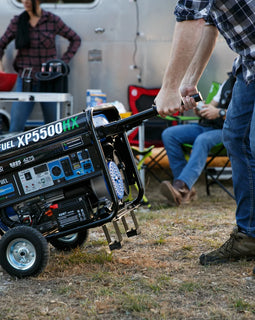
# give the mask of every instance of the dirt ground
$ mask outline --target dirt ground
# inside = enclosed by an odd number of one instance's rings
[[[152,205],[151,211],[143,206],[136,214],[140,224],[141,234],[131,238],[124,236],[123,247],[110,253],[101,228],[91,229],[89,238],[83,247],[70,253],[59,253],[51,246],[50,251],[50,259],[45,271],[35,278],[18,280],[12,278],[0,268],[0,282],[0,320],[25,320],[34,319],[38,320],[115,319],[168,319],[230,319],[255,319],[255,280],[252,274],[255,261],[243,261],[208,267],[201,266],[198,259],[201,253],[217,248],[227,239],[235,223],[235,202],[217,186],[212,186],[211,195],[207,197],[203,178],[196,185],[199,198],[190,204],[179,208],[169,207],[166,201],[159,193],[159,183],[150,177],[146,186],[146,194]]]

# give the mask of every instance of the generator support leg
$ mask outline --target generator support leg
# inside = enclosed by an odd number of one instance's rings
[[[136,229],[138,230],[139,228],[138,222],[135,215],[134,211],[131,211],[130,214],[134,223]]]
[[[131,217],[133,221],[135,228],[131,228],[131,229],[129,228],[125,218],[124,215],[121,219],[123,224],[127,237],[130,237],[140,234],[140,230],[139,227],[134,211],[130,212]]]
[[[122,215],[121,220],[122,221],[125,231],[126,232],[127,232],[129,228],[124,215],[123,217]]]
[[[120,244],[122,240],[122,236],[118,225],[117,221],[113,221],[113,225],[119,242]]]
[[[111,243],[111,239],[108,229],[106,225],[103,225],[102,228],[103,230],[108,243],[109,245]]]
[[[117,226],[113,223],[116,233],[118,240],[112,241],[109,231],[106,225],[103,225],[102,227],[108,243],[110,250],[120,249],[121,247],[121,243],[122,237],[120,231],[118,227],[118,224]],[[116,224],[118,223],[116,222],[115,222]]]

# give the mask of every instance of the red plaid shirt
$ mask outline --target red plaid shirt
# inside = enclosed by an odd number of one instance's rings
[[[50,12],[42,10],[42,14],[39,21],[35,27],[29,26],[30,42],[30,48],[25,48],[19,49],[13,64],[15,70],[21,75],[24,68],[28,67],[32,67],[32,73],[33,75],[41,70],[41,64],[51,59],[56,59],[57,55],[55,41],[56,35],[59,35],[69,40],[69,45],[66,51],[61,58],[64,62],[68,63],[78,49],[81,43],[81,38],[56,15],[55,15]],[[0,59],[2,59],[6,47],[15,38],[17,30],[19,16],[14,16],[1,39],[0,40]]]

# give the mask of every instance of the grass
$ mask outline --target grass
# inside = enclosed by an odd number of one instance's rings
[[[122,249],[110,252],[107,245],[101,228],[90,230],[90,236],[84,247],[69,253],[59,253],[51,246],[50,259],[45,271],[36,278],[13,280],[5,273],[0,271],[2,285],[0,289],[1,300],[0,311],[0,320],[28,320],[32,319],[43,320],[98,320],[181,320],[185,319],[196,320],[240,320],[255,319],[255,280],[252,273],[255,261],[241,261],[217,266],[203,267],[198,262],[199,255],[203,252],[215,249],[227,239],[234,225],[235,202],[216,186],[212,188],[212,195],[207,197],[203,183],[199,182],[196,186],[199,192],[199,199],[187,206],[177,208],[169,207],[164,199],[158,193],[158,187],[153,184],[153,190],[149,184],[146,188],[146,194],[152,205],[152,210],[145,212],[141,210],[136,213],[142,233],[135,237],[129,238],[125,237]]]

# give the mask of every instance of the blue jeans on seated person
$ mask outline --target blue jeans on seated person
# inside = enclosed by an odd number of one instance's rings
[[[255,80],[247,85],[244,80],[241,71],[237,76],[237,77],[232,94],[232,99],[228,108],[226,120],[225,119],[223,130],[223,140],[231,161],[233,182],[235,197],[237,205],[236,214],[236,222],[241,231],[252,237],[255,237],[255,114],[254,110],[255,104]]]
[[[186,124],[184,125],[179,125],[170,127],[164,130],[162,134],[162,138],[168,157],[174,180],[183,180],[190,190],[201,174],[205,166],[209,151],[216,145],[222,142],[222,130],[209,127],[202,126],[198,124]],[[182,146],[184,144],[191,144],[193,147],[188,161],[186,160]]]
[[[9,132],[19,132],[24,131],[26,122],[32,112],[35,102],[13,102],[11,110],[11,120]],[[56,102],[40,102],[42,109],[43,114],[45,123],[49,123],[55,121],[56,119]],[[17,78],[16,88],[16,92],[22,92],[22,81],[21,76]],[[37,83],[33,85],[33,92],[38,92],[38,85]]]

